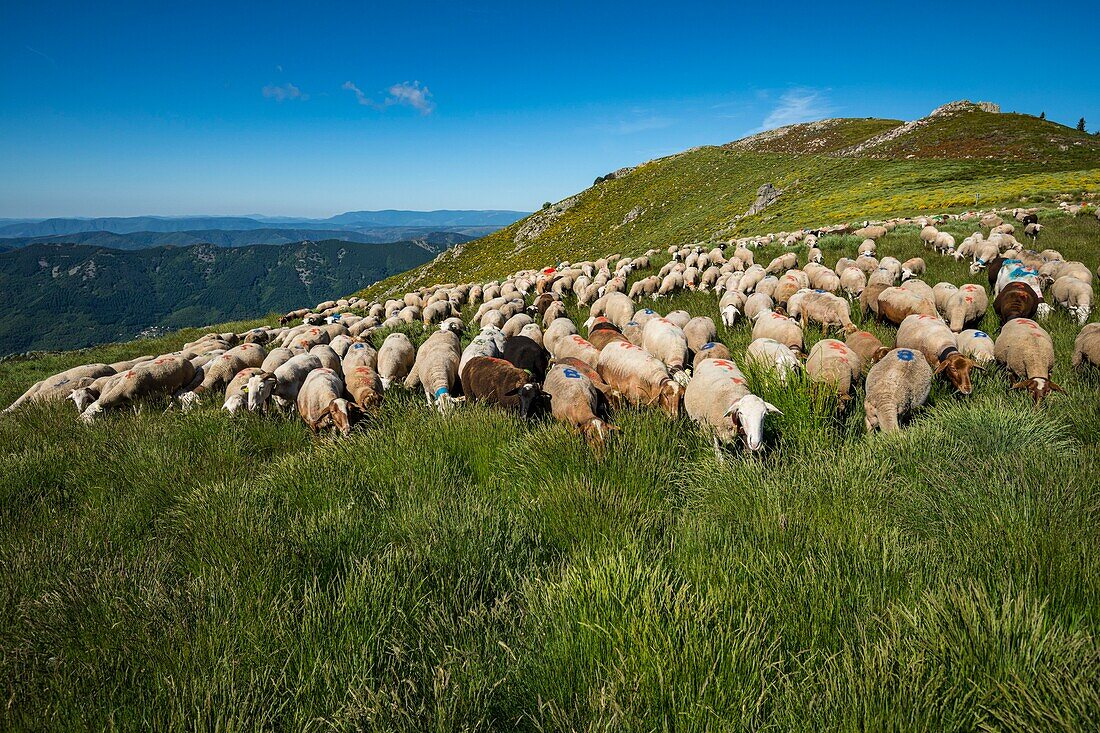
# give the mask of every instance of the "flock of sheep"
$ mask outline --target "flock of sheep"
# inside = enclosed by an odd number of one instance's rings
[[[86,422],[113,408],[168,394],[184,409],[215,398],[229,411],[296,410],[313,432],[332,427],[344,434],[396,384],[420,390],[441,413],[466,400],[496,404],[528,416],[547,410],[598,448],[616,428],[608,421],[612,409],[622,405],[655,406],[672,416],[683,412],[710,431],[716,449],[742,439],[750,451],[762,448],[766,416],[779,410],[753,393],[727,346],[719,342],[713,317],[677,310],[662,315],[638,302],[647,295],[654,301],[684,289],[715,293],[715,313],[728,328],[748,321],[753,339],[740,359],[783,380],[797,368],[845,402],[864,379],[866,430],[897,430],[901,419],[927,400],[933,378],[945,379],[964,395],[971,392],[970,372],[996,360],[1015,377],[1013,388],[1029,390],[1036,403],[1060,388],[1050,377],[1055,362],[1053,340],[1038,322],[1057,304],[1085,324],[1092,310],[1092,271],[1051,249],[1035,252],[1015,239],[1016,226],[1001,218],[1011,215],[1033,243],[1042,229],[1033,210],[955,216],[980,219],[982,229],[959,243],[928,219],[897,219],[851,229],[842,227],[745,238],[713,247],[668,247],[671,258],[658,272],[628,284],[628,275],[649,270],[658,249],[630,259],[612,255],[598,260],[518,272],[499,282],[436,285],[381,303],[353,297],[286,314],[279,327],[207,335],[176,352],[110,364],[86,364],[37,383],[4,412],[28,402],[72,400]],[[924,283],[925,260],[879,257],[877,242],[898,224],[916,224],[928,250],[970,262],[970,273],[988,272],[989,290],[978,284]],[[832,269],[824,265],[818,239],[828,233],[852,233],[863,238],[856,259],[841,257]],[[1085,325],[1076,340],[1073,366],[1100,365],[1100,323]],[[889,346],[851,321],[851,302],[857,300],[864,315],[897,326],[896,344]],[[394,330],[375,349],[372,332],[416,322],[434,330],[418,350],[404,332]],[[754,262],[754,248],[774,242],[793,249],[763,265]],[[567,298],[589,309],[584,338],[565,312]],[[837,329],[844,340],[825,337],[804,354],[804,328]],[[978,329],[991,299],[1002,328],[995,340]],[[464,349],[459,336],[470,328],[479,330]]]

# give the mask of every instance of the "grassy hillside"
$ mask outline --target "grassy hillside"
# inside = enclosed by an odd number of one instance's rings
[[[409,242],[374,245],[323,241],[279,246],[257,245],[228,249],[203,244],[185,248],[164,247],[127,252],[79,245],[34,245],[0,254],[0,307],[6,316],[0,323],[0,355],[35,349],[77,348],[96,343],[132,338],[148,327],[171,328],[200,325],[311,304],[342,295],[429,260],[446,246]]]
[[[841,119],[780,128],[720,147],[705,146],[643,164],[628,173],[600,183],[489,236],[457,248],[413,272],[399,275],[363,292],[372,297],[439,282],[496,277],[524,268],[541,267],[565,259],[595,258],[611,252],[638,253],[650,247],[713,240],[882,217],[963,210],[979,206],[1050,203],[1057,195],[1083,196],[1100,191],[1100,138],[1026,115],[992,113],[956,102],[906,126],[896,120]],[[759,187],[770,182],[784,191],[778,202],[758,215],[745,216]],[[883,140],[900,126],[904,128],[895,138]]]
[[[211,405],[186,416],[157,404],[80,426],[70,405],[35,407],[0,419],[0,671],[3,727],[56,729],[531,730],[1096,730],[1100,721],[1100,373],[1072,373],[1067,362],[1077,327],[1059,312],[1047,323],[1057,346],[1056,380],[1068,390],[1035,410],[998,367],[977,375],[974,395],[962,398],[937,382],[928,406],[898,435],[864,437],[860,394],[840,416],[800,380],[786,387],[749,374],[754,390],[784,410],[769,427],[766,453],[716,462],[706,437],[687,420],[671,421],[653,411],[624,410],[614,418],[623,431],[602,459],[553,421],[526,423],[473,405],[441,419],[416,395],[388,392],[385,405],[348,439],[311,438],[298,419],[229,417]],[[162,339],[0,364],[0,403],[10,401],[33,381],[68,365],[173,349],[196,332]],[[1095,218],[1046,217],[1045,243],[1097,267],[1100,225]],[[901,258],[924,253],[912,227],[887,235],[879,250]],[[718,317],[715,296],[697,292],[657,304]],[[965,266],[929,254],[928,282],[968,280]],[[855,253],[853,237],[824,240],[827,262]],[[739,357],[750,337],[743,322],[719,335]],[[952,222],[947,228],[961,238],[969,226]]]

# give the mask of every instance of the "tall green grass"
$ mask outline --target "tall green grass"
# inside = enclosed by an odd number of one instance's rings
[[[531,423],[473,404],[441,418],[417,395],[396,390],[348,439],[313,438],[296,417],[227,416],[212,404],[185,415],[157,402],[80,425],[70,404],[35,406],[0,419],[0,721],[9,729],[550,730],[1095,730],[1100,724],[1100,376],[1067,366],[1077,326],[1058,312],[1048,323],[1059,357],[1054,377],[1068,390],[1036,410],[997,367],[977,376],[975,394],[962,399],[937,380],[929,404],[898,434],[864,436],[860,393],[842,412],[827,397],[813,401],[804,377],[781,384],[749,370],[753,388],[784,411],[769,424],[768,449],[753,457],[735,449],[720,463],[698,427],[651,410],[623,410],[613,419],[623,430],[601,457],[551,419]],[[0,398],[9,402],[35,379],[69,365],[175,348],[193,333],[160,340],[0,363]],[[1096,266],[1100,226],[1095,219],[1048,218],[1043,243]],[[688,292],[655,305],[719,317],[714,294]],[[928,253],[928,282],[967,280],[965,266]],[[913,229],[888,235],[880,249],[901,258],[924,252]],[[747,323],[719,331],[737,359],[750,339]],[[853,246],[843,240],[827,250],[830,263]],[[867,324],[886,341],[894,329]]]

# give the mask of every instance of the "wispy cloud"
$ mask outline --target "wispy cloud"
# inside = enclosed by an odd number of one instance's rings
[[[423,115],[431,114],[435,110],[436,106],[429,89],[418,81],[397,83],[389,87],[386,91],[386,96],[380,101],[376,101],[363,92],[353,81],[347,81],[342,85],[341,89],[353,92],[358,104],[380,110],[395,106],[407,106],[417,110]]]
[[[832,111],[832,107],[822,92],[817,90],[797,88],[789,90],[781,95],[778,103],[765,118],[761,124],[759,130],[765,130],[788,125],[816,120],[825,117]]]
[[[668,128],[676,123],[675,119],[657,114],[645,109],[632,109],[628,115],[616,120],[610,121],[597,125],[596,129],[603,133],[618,135],[627,135]]]
[[[282,85],[268,85],[263,88],[262,93],[265,98],[273,99],[279,102],[291,100],[305,101],[309,98],[308,95],[302,93],[300,89],[290,82]]]

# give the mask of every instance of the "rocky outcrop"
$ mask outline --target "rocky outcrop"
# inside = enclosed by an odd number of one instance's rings
[[[579,199],[579,195],[575,195],[531,215],[519,228],[514,236],[513,241],[519,245],[536,240],[559,218],[576,204]]]
[[[782,194],[781,190],[777,188],[771,183],[766,183],[759,187],[755,201],[743,216],[752,216],[760,213],[770,206],[775,203]]]

